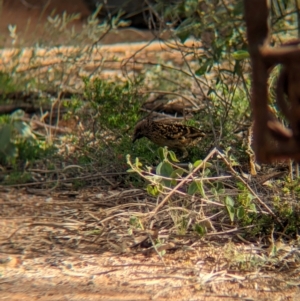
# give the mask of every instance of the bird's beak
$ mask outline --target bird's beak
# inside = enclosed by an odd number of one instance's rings
[[[137,140],[138,140],[144,137],[144,136],[140,131],[136,131],[135,133],[134,131],[132,142],[133,143]]]

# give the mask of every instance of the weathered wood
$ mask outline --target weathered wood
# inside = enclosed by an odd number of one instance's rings
[[[269,0],[244,0],[246,27],[247,25],[247,36],[249,44],[249,50],[252,66],[252,87],[251,104],[253,112],[254,123],[253,138],[253,145],[257,160],[260,162],[270,162],[275,160],[291,158],[300,161],[300,41],[293,40],[279,47],[273,48],[269,45],[269,28],[268,24],[269,10]],[[277,64],[282,64],[283,67],[277,83],[276,96],[277,105],[290,125],[291,129],[287,129],[276,117],[270,109],[268,105],[268,80],[270,72]]]

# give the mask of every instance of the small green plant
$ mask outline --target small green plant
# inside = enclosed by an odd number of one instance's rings
[[[3,164],[16,164],[17,160],[28,161],[36,159],[46,155],[52,149],[44,140],[39,140],[36,136],[32,131],[30,126],[24,119],[24,113],[22,110],[18,110],[10,115],[4,115],[0,117],[0,142],[1,140],[0,148],[0,162]]]
[[[88,79],[84,79],[85,87],[85,97],[90,100],[90,103],[93,110],[98,121],[104,128],[112,130],[117,129],[128,130],[128,126],[133,126],[138,119],[138,112],[140,108],[141,102],[137,93],[137,89],[140,83],[140,80],[132,84],[129,80],[124,82],[118,82],[117,80],[113,82],[109,82],[105,80],[97,79],[90,81]]]
[[[156,154],[150,151],[150,147],[151,143],[147,141],[143,143],[138,142],[134,144],[132,142],[132,131],[140,116],[139,112],[142,100],[138,92],[142,79],[140,78],[134,83],[129,80],[125,81],[109,81],[100,79],[90,80],[86,78],[84,80],[85,86],[84,97],[88,102],[78,98],[73,98],[72,101],[65,101],[64,105],[69,111],[67,118],[75,115],[80,120],[85,129],[81,132],[77,133],[76,137],[70,137],[72,144],[76,144],[79,151],[71,155],[76,156],[76,161],[81,164],[87,164],[93,162],[97,159],[99,164],[105,164],[118,161],[119,167],[126,164],[124,153],[138,154],[142,156],[146,162],[153,162],[155,158]]]
[[[129,223],[131,227],[131,229],[137,229],[144,230],[144,227],[141,220],[136,216],[131,216],[129,220]]]
[[[143,165],[139,160],[139,158],[135,158],[135,163],[132,163],[128,154],[127,157],[127,162],[131,168],[129,172],[136,172],[151,183],[147,185],[147,190],[149,194],[153,196],[157,196],[170,190],[168,188],[174,187],[177,183],[178,179],[182,176],[184,172],[188,173],[188,171],[176,166],[170,161],[177,162],[179,161],[173,151],[168,151],[167,147],[163,148],[160,147],[158,150],[158,156],[161,161],[156,168],[156,173],[154,176],[151,172],[151,166],[146,167],[147,171],[145,176],[142,169]]]
[[[253,221],[253,215],[257,214],[256,206],[255,205],[252,201],[253,201],[254,197],[246,188],[243,184],[239,183],[237,183],[237,187],[239,188],[239,192],[235,200],[232,197],[228,196],[225,197],[224,202],[225,206],[231,222],[234,222],[236,218],[244,225],[248,225],[252,223]]]
[[[12,162],[18,155],[18,150],[17,145],[20,141],[20,139],[26,139],[31,140],[35,138],[31,130],[30,126],[26,123],[21,120],[24,115],[24,111],[17,111],[9,116],[7,115],[2,117],[0,121],[0,139],[1,143],[0,148],[1,157],[3,161]]]
[[[16,171],[12,171],[4,178],[3,183],[5,185],[11,185],[22,184],[30,182],[32,179],[31,174],[25,171],[26,172]]]
[[[83,188],[88,185],[87,184],[85,181],[79,180],[74,180],[73,182],[73,186],[75,190]]]
[[[174,153],[165,148],[159,148],[158,155],[160,160],[154,172],[152,167],[148,166],[144,166],[137,157],[132,163],[128,154],[127,161],[130,167],[129,172],[137,174],[148,182],[146,188],[149,195],[161,199],[160,203],[153,212],[158,214],[160,208],[167,205],[168,210],[164,207],[164,211],[169,211],[169,215],[173,222],[178,233],[183,234],[191,229],[198,235],[202,236],[215,227],[207,216],[216,214],[223,217],[218,218],[230,226],[245,228],[242,235],[251,237],[265,235],[270,235],[272,230],[271,225],[275,230],[280,232],[284,231],[285,235],[296,235],[299,224],[297,217],[299,213],[299,205],[286,202],[274,202],[273,210],[266,204],[262,202],[251,188],[243,181],[241,176],[232,169],[236,161],[231,161],[229,154],[224,154],[214,149],[206,159],[197,161],[192,164],[188,164],[187,167],[178,166],[177,159]],[[207,160],[216,153],[221,161],[216,165],[220,168],[222,160],[236,179],[234,185],[236,186],[230,195],[226,193],[225,184],[216,173],[215,167],[216,161],[213,165]],[[193,201],[207,203],[208,206],[200,209],[199,215],[195,215],[195,211],[190,211],[193,206]],[[265,213],[260,209],[264,207]],[[260,211],[258,208],[259,203]]]
[[[3,98],[4,95],[11,92],[16,91],[17,87],[17,86],[12,77],[12,76],[6,73],[2,72],[0,72],[0,89],[1,95],[0,102],[2,102],[6,100],[7,99]]]

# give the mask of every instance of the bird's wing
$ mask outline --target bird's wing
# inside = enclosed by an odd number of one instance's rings
[[[204,136],[204,134],[199,130],[197,128],[191,127],[176,123],[170,123],[166,124],[166,123],[155,122],[154,124],[153,122],[153,130],[160,133],[160,135],[170,140],[176,140],[188,138],[195,138]]]

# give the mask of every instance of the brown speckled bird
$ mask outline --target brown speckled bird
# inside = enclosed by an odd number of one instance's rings
[[[185,147],[192,145],[201,138],[206,135],[203,132],[196,128],[191,126],[187,126],[179,123],[175,123],[158,120],[154,120],[149,118],[138,122],[134,130],[133,138],[133,142],[141,138],[146,137],[154,143],[160,146],[166,146],[172,149],[180,149],[183,153],[182,158],[188,157],[188,153]]]

